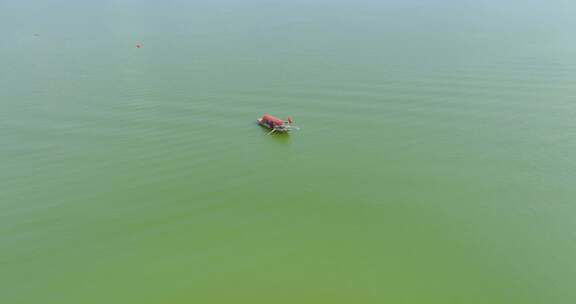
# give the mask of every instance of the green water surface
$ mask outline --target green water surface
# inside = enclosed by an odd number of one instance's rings
[[[576,304],[576,7],[572,1],[421,0],[345,1],[213,1],[55,1],[0,0],[0,303],[402,303]],[[302,130],[288,136],[270,136],[253,122],[265,112],[285,117],[291,114]]]

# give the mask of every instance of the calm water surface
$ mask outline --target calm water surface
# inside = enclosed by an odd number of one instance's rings
[[[30,1],[0,0],[0,303],[14,303],[563,303],[576,303],[576,38],[576,5],[571,1],[414,1],[216,1]],[[288,136],[268,136],[253,121],[264,112],[294,117],[302,131]]]

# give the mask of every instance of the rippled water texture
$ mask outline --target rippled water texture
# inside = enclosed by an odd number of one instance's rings
[[[0,303],[504,303],[576,303],[576,295],[576,57],[576,6],[570,1],[397,1],[219,1],[211,4],[184,1],[36,1],[0,0]],[[268,136],[254,121],[263,112],[294,117],[301,130],[289,136]]]

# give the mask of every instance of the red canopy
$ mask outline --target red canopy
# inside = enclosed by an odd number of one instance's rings
[[[262,122],[271,124],[270,123],[276,126],[285,124],[283,123],[285,122],[281,119],[271,115],[267,114],[266,114],[262,116]]]

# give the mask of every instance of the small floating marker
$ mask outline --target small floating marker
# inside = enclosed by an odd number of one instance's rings
[[[144,46],[140,43],[137,43],[136,46],[136,48],[141,48]]]

